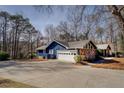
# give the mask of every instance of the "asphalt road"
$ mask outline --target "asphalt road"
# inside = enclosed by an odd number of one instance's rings
[[[89,66],[78,66],[70,63],[56,62],[35,62],[25,63],[27,62],[20,63],[12,61],[10,62],[0,62],[0,77],[11,79],[17,81],[31,85],[36,87],[40,87],[49,88],[47,87],[54,88],[87,88],[85,87],[92,88],[96,87],[99,88],[99,87],[106,88],[111,88],[116,87],[114,88],[122,87],[123,89],[124,85],[124,71],[122,70],[116,70],[97,68],[93,68]]]

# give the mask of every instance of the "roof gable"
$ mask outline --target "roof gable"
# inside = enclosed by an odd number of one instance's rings
[[[55,42],[56,42],[63,46],[67,48],[69,47],[68,42],[61,41],[55,40]]]
[[[45,48],[47,49],[54,46],[54,44],[57,45],[61,46],[67,49],[68,47],[61,43],[57,41],[53,41]]]
[[[35,50],[45,50],[46,49],[46,45],[39,47]]]
[[[69,48],[83,48],[83,46],[87,44],[89,41],[88,40],[84,40],[82,41],[78,41],[72,42],[68,42],[69,46]]]
[[[91,43],[94,47],[95,49],[96,47],[92,41],[88,40],[83,40],[81,41],[69,42],[68,41],[69,47],[70,48],[83,48],[87,45],[85,44]]]
[[[98,49],[107,49],[107,48],[111,49],[112,48],[108,45],[110,44],[99,44],[97,45],[96,45]]]

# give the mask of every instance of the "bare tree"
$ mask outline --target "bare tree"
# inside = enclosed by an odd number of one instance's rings
[[[0,18],[1,22],[0,23],[1,27],[2,41],[3,42],[2,47],[2,51],[8,52],[7,51],[7,31],[8,27],[9,17],[10,16],[9,13],[5,12],[6,11],[1,11],[0,14]]]
[[[59,36],[60,38],[60,40],[68,41],[67,42],[72,40],[73,38],[72,37],[72,33],[70,29],[69,30],[69,26],[67,22],[65,22],[61,21],[60,23],[56,28],[56,30],[60,32]]]
[[[46,35],[48,38],[48,42],[55,40],[57,36],[56,33],[55,27],[51,24],[52,25],[48,24],[50,25],[47,25],[45,29]]]
[[[103,39],[104,29],[100,27],[98,27],[96,31],[98,39],[99,37],[101,41],[100,43],[103,43]]]
[[[23,16],[19,15],[12,15],[10,19],[11,19],[12,30],[13,32],[12,31],[13,35],[12,43],[13,41],[12,52],[12,56],[13,58],[17,58],[18,56],[19,48],[19,44],[20,36],[23,31],[25,31],[26,26],[25,23],[27,20],[28,19],[24,19]]]
[[[69,9],[68,20],[68,21],[70,25],[70,27],[73,32],[73,34],[75,38],[75,40],[78,40],[78,35],[80,31],[82,23],[82,16],[86,7],[87,6],[74,6],[73,8]]]
[[[124,6],[111,5],[113,6],[108,6],[108,8],[109,8],[111,12],[115,17],[118,21],[120,25],[120,26],[122,29],[122,34],[124,38],[124,16],[123,18],[124,14]]]

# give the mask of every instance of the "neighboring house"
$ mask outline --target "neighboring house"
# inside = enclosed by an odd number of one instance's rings
[[[111,51],[112,53],[111,48],[109,44],[98,44],[97,46],[96,44],[98,51],[99,49],[99,54],[102,56],[110,56],[112,54]]]
[[[92,57],[94,57],[96,53],[96,48],[97,48],[92,41],[88,40],[79,41],[71,42],[67,42],[57,41],[55,40],[50,43],[48,45],[37,48],[37,53],[38,55],[43,57],[46,58],[56,58],[62,60],[71,61],[71,62],[73,61],[74,63],[74,56],[77,55],[84,55]]]

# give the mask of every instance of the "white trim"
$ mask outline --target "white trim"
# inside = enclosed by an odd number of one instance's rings
[[[54,50],[52,49],[50,49],[49,52],[49,54],[54,54]]]

